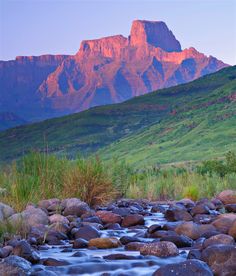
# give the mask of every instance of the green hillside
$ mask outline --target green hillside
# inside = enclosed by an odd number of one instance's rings
[[[101,156],[107,160],[114,157],[124,158],[138,167],[145,164],[150,165],[166,162],[172,162],[184,160],[195,160],[219,156],[228,151],[236,149],[236,66],[226,68],[216,73],[201,78],[190,83],[160,90],[128,101],[120,104],[94,108],[84,112],[59,118],[47,120],[43,122],[11,129],[0,133],[0,161],[8,161],[17,158],[31,149],[46,150],[60,154],[66,154],[73,157],[79,154],[87,155],[98,151]]]

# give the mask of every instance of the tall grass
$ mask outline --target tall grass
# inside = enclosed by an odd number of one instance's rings
[[[202,197],[211,197],[225,189],[235,189],[236,177],[236,173],[230,173],[222,177],[214,173],[208,174],[202,174],[195,170],[185,168],[163,169],[152,169],[140,171],[135,171],[124,162],[114,160],[108,164],[103,162],[98,158],[83,159],[79,158],[73,161],[51,155],[34,152],[11,164],[11,165],[0,170],[0,200],[12,206],[17,210],[22,210],[29,202],[36,203],[43,199],[54,198],[61,198],[78,197],[92,206],[99,204],[100,205],[119,197],[138,198],[146,198],[152,200],[161,200],[178,199],[186,197],[196,200]]]

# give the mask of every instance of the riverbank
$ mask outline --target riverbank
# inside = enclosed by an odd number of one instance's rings
[[[86,203],[77,198],[43,200],[35,204],[30,204],[21,212],[16,212],[10,206],[0,203],[1,228],[0,275],[166,275],[184,275],[235,275],[236,267],[236,191],[228,190],[220,193],[217,197],[210,199],[202,199],[195,202],[189,199],[167,202],[156,202],[145,200],[122,199],[92,208]]]

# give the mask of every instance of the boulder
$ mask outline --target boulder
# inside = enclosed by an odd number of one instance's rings
[[[27,206],[26,210],[25,210],[21,213],[24,221],[26,223],[30,226],[36,226],[36,227],[41,224],[44,225],[48,225],[49,222],[47,214],[41,209],[39,208],[37,208],[31,205],[30,205],[28,206]]]
[[[87,248],[88,246],[88,241],[84,239],[80,238],[76,239],[73,241],[73,248],[77,249],[80,248]]]
[[[5,204],[1,202],[0,203],[0,221],[6,220],[8,218],[14,214],[15,212],[10,206]]]
[[[0,258],[5,258],[11,254],[13,250],[13,247],[8,245],[9,246],[4,246],[4,247],[0,249]]]
[[[187,247],[191,247],[193,244],[193,240],[188,237],[187,237],[183,235],[175,235],[171,236],[167,236],[160,239],[160,241],[168,241],[173,243],[179,248]]]
[[[203,248],[207,248],[208,246],[222,244],[228,245],[226,244],[232,245],[236,244],[235,243],[234,239],[229,235],[221,234],[217,234],[219,235],[215,235],[207,239],[203,242]]]
[[[104,224],[113,223],[118,223],[120,224],[122,220],[122,217],[120,215],[112,213],[111,211],[97,211],[96,214],[102,221]]]
[[[120,238],[120,242],[124,245],[125,245],[132,242],[138,242],[141,240],[137,237],[127,236],[123,236]]]
[[[41,200],[38,204],[39,207],[42,208],[48,209],[51,205],[55,205],[60,206],[60,200],[56,198],[52,198],[54,199]]]
[[[57,223],[69,224],[69,220],[65,217],[59,214],[55,214],[51,216],[49,216],[49,220],[50,224]]]
[[[130,251],[140,251],[140,249],[146,244],[142,242],[131,242],[125,245],[125,250]]]
[[[62,206],[66,207],[65,208],[63,214],[65,216],[73,215],[79,217],[86,213],[90,211],[88,204],[76,198],[71,198],[69,199],[65,199],[67,200],[62,201]]]
[[[30,275],[31,273],[31,263],[25,259],[18,256],[16,256],[12,255],[4,259],[0,262],[0,275],[5,276],[11,275],[18,276],[23,276]]]
[[[236,246],[232,245],[213,245],[208,247],[202,251],[202,260],[208,264],[215,275],[221,275],[234,276],[236,271]]]
[[[171,242],[165,241],[161,241],[163,242],[155,242],[147,244],[146,244],[140,248],[140,254],[145,255],[153,255],[159,257],[164,257],[177,256],[179,253],[179,251],[175,244]]]
[[[89,242],[89,247],[95,247],[99,249],[103,249],[116,248],[120,246],[121,246],[121,245],[118,239],[116,238],[96,238],[94,239],[90,239]]]
[[[123,220],[121,225],[123,226],[121,227],[129,227],[139,225],[144,225],[144,217],[142,215],[136,214],[130,214],[132,215],[127,215]]]
[[[153,276],[176,276],[174,275],[183,276],[191,275],[198,276],[213,276],[212,272],[207,264],[199,260],[189,260],[182,262],[178,263],[170,264],[165,265],[156,270],[153,274]]]
[[[220,215],[216,220],[212,222],[212,225],[220,232],[226,234],[230,231],[229,230],[233,224],[236,220],[236,216],[234,217],[228,216],[224,216]],[[226,215],[228,214],[223,214]],[[231,215],[230,213],[229,215]]]
[[[43,265],[48,266],[65,266],[70,264],[69,262],[65,260],[61,260],[52,258],[48,258],[43,261]]]
[[[184,235],[194,240],[198,239],[200,236],[199,230],[199,226],[196,224],[192,222],[185,222],[181,224],[175,229],[175,230],[177,234],[182,235]]]
[[[229,229],[228,234],[234,238],[236,241],[236,221],[234,221],[232,225],[231,225]]]
[[[13,247],[12,254],[23,258],[34,264],[39,262],[40,258],[40,257],[39,253],[34,250],[26,241],[23,240],[19,242],[18,243],[14,248]]]
[[[100,237],[100,233],[99,232],[95,227],[89,225],[85,225],[87,226],[84,226],[78,229],[74,234],[74,235],[76,239],[80,238],[84,239],[88,241],[95,238],[99,238]]]
[[[191,221],[193,219],[191,215],[185,210],[180,208],[171,208],[167,210],[166,210],[165,214],[165,218],[169,221]]]
[[[236,203],[234,204],[227,204],[225,207],[225,208],[227,212],[231,212],[236,213]]]
[[[235,204],[236,202],[236,190],[225,190],[223,191],[219,194],[218,194],[217,198],[221,201],[226,205],[227,204]]]

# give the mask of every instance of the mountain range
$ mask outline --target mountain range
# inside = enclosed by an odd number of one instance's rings
[[[0,161],[4,162],[13,160],[33,150],[45,151],[68,156],[72,158],[81,155],[99,154],[103,159],[108,161],[116,157],[120,160],[125,159],[136,168],[141,168],[145,165],[156,165],[160,163],[166,163],[179,161],[208,159],[214,157],[223,156],[228,150],[236,150],[236,66],[231,66],[214,73],[210,74],[188,83],[164,89],[128,100],[122,103],[97,107],[78,113],[10,129],[0,132]]]
[[[82,41],[78,52],[74,55],[56,55],[28,56],[21,56],[11,61],[0,61],[0,114],[1,130],[17,125],[78,112],[97,106],[122,102],[133,97],[142,95],[155,90],[188,82],[210,73],[220,70],[228,65],[211,56],[207,57],[192,47],[182,50],[179,42],[164,22],[156,21],[134,20],[132,25],[130,34],[128,38],[121,35],[112,36],[99,39]]]

